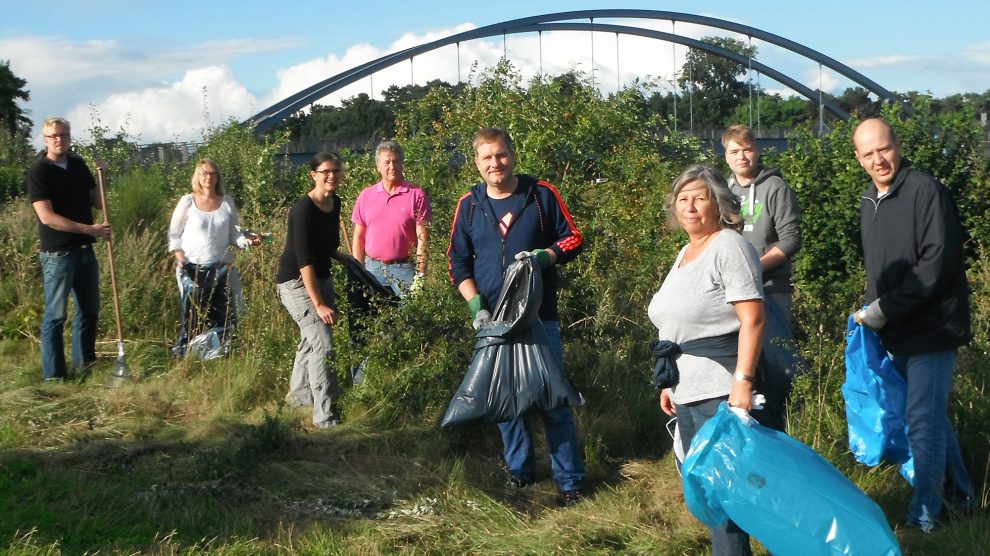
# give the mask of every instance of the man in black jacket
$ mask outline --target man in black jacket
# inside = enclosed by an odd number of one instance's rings
[[[945,500],[961,509],[973,505],[973,492],[946,409],[958,350],[971,339],[967,284],[962,247],[962,231],[955,205],[947,189],[932,177],[916,169],[901,154],[900,146],[892,127],[881,118],[863,120],[853,135],[856,158],[872,179],[861,199],[861,232],[867,281],[866,298],[867,307],[854,315],[856,322],[876,330],[907,383],[906,416],[910,446],[914,460],[914,492],[906,524],[931,532]]]

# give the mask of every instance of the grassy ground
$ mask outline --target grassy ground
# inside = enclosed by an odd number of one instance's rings
[[[679,479],[665,448],[664,432],[658,431],[649,457],[597,459],[586,503],[563,509],[544,462],[538,485],[521,490],[505,487],[500,465],[499,440],[493,426],[444,431],[428,426],[382,427],[369,416],[353,415],[344,426],[326,432],[308,429],[308,413],[271,403],[244,413],[233,408],[232,393],[254,364],[239,354],[228,360],[145,368],[135,345],[138,375],[118,388],[106,387],[107,374],[115,365],[111,352],[88,379],[50,386],[38,384],[37,346],[27,340],[0,342],[0,551],[9,554],[457,554],[703,554],[709,551],[707,531],[685,510]],[[990,518],[957,519],[932,536],[896,529],[906,554],[973,553],[975,548],[990,546]],[[846,472],[880,502],[890,516],[902,515],[909,492],[890,467],[869,471],[852,465]],[[579,414],[583,431],[598,430],[598,411]]]

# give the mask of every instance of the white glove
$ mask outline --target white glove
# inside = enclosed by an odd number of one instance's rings
[[[887,319],[880,308],[879,304],[879,300],[876,300],[866,308],[855,313],[854,318],[855,322],[873,330],[880,330],[886,325]]]
[[[532,255],[534,254],[530,251],[521,251],[514,256],[515,260],[522,260],[526,258],[534,256]]]
[[[417,272],[414,277],[409,289],[409,294],[414,295],[418,293],[423,289],[425,280],[425,276],[423,273]]]
[[[752,424],[756,422],[747,410],[738,407],[730,406],[730,410],[747,426],[752,426]],[[762,410],[766,401],[764,395],[759,393],[753,392],[751,399],[752,406],[750,410]]]
[[[484,326],[491,322],[491,315],[487,309],[481,309],[477,314],[472,324],[473,328],[476,330],[480,330]]]

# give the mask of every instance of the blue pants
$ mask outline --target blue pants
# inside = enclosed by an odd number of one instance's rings
[[[952,502],[964,505],[973,501],[974,493],[961,454],[959,443],[947,413],[947,407],[958,350],[953,350],[913,356],[892,356],[893,362],[904,376],[907,384],[906,415],[909,442],[914,461],[914,492],[909,508],[908,521],[927,531],[934,527],[935,520],[941,513],[944,496]]]
[[[77,370],[96,361],[95,344],[99,312],[99,266],[91,245],[85,245],[71,250],[52,252],[41,252],[39,258],[41,263],[44,281],[45,310],[41,328],[41,353],[43,376],[45,380],[68,378],[64,350],[63,328],[67,317],[68,296],[73,295],[76,308],[72,329],[72,367]]]
[[[752,416],[764,426],[786,433],[786,403],[790,395],[792,382],[802,364],[806,367],[797,351],[793,336],[792,321],[792,292],[771,292],[766,294],[764,305],[766,320],[761,358],[760,375],[755,390],[765,395],[764,410],[752,412]]]
[[[400,298],[404,298],[408,293],[414,279],[416,270],[415,265],[411,262],[386,264],[376,259],[369,257],[365,257],[365,269],[370,273],[384,286],[391,288],[396,295]]]
[[[721,402],[725,401],[728,397],[721,397],[685,404],[676,404],[677,426],[684,454],[687,454],[692,439],[705,422],[714,416]],[[729,519],[724,525],[712,529],[712,556],[748,556],[752,554],[749,535]]]
[[[562,492],[581,488],[586,475],[582,451],[577,439],[577,432],[572,408],[565,407],[549,411],[541,411],[554,479]],[[528,414],[499,424],[504,446],[504,456],[509,472],[521,482],[528,483],[534,480],[534,459],[531,424]],[[550,347],[561,366],[563,361],[559,322],[542,321],[543,325],[549,340]]]

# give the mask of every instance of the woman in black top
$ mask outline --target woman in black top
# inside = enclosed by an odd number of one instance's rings
[[[330,269],[332,259],[340,245],[340,231],[339,226],[341,202],[335,191],[343,178],[343,161],[336,153],[323,152],[314,156],[310,163],[313,189],[296,201],[289,212],[286,244],[279,261],[277,277],[279,299],[299,326],[301,337],[296,353],[286,401],[293,406],[313,406],[313,424],[320,429],[339,425],[339,417],[334,408],[339,392],[333,349],[333,326],[338,322]]]

